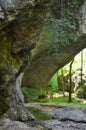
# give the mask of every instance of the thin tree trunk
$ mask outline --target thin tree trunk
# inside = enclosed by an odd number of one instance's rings
[[[57,70],[57,93],[58,91],[58,76],[59,72]]]
[[[64,78],[63,67],[61,70],[62,79],[61,83],[62,81],[62,87],[63,93],[63,97],[65,97],[64,85],[64,80],[63,82]]]
[[[73,101],[72,100],[71,93],[72,95],[72,67],[74,60],[75,59],[73,59],[70,64],[69,75],[69,102]]]
[[[83,84],[83,51],[81,51],[81,87]]]

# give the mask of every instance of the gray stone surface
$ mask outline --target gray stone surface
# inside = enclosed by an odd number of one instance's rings
[[[12,121],[8,119],[6,119],[0,122],[0,130],[42,130],[42,127],[40,126],[33,127],[29,127],[29,126],[21,122],[17,121]]]
[[[78,123],[70,121],[63,121],[65,122],[57,120],[53,120],[51,121],[46,121],[42,122],[42,125],[46,127],[44,128],[47,128],[53,130],[86,130],[86,124],[84,123]]]
[[[78,122],[86,122],[86,110],[82,108],[75,107],[69,106],[70,107],[64,106],[63,108],[57,109],[56,113],[54,113],[54,118],[56,118],[60,120],[67,120],[65,119],[69,120],[72,120]]]
[[[33,106],[40,109],[41,110],[45,113],[52,115],[53,119],[54,117],[55,119],[43,121],[38,121],[34,120],[36,121],[24,122],[25,123],[18,121],[12,121],[8,119],[4,119],[4,120],[0,122],[0,130],[86,130],[86,108],[76,107],[70,106],[66,106],[50,105],[45,105],[35,104],[31,105],[31,104],[29,105],[28,103],[27,107],[31,107]]]
[[[55,118],[57,119],[50,121],[45,121],[41,123],[44,123],[44,126],[52,129],[53,130],[86,130],[86,109],[84,108],[76,107],[68,106],[64,106],[61,108],[54,108],[57,109],[53,115],[54,119]]]
[[[40,121],[36,123],[39,124],[43,126],[44,128],[44,130],[49,130],[47,129],[52,130],[86,130],[86,108],[70,106],[56,105],[41,105],[43,104],[39,105],[35,104],[36,105],[32,105],[37,108],[38,108],[43,111],[43,112],[49,114],[50,116],[51,114],[53,118],[52,120],[44,121]],[[29,104],[28,106],[30,107]]]

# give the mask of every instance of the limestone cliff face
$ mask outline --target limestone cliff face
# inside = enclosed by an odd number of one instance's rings
[[[24,76],[23,79],[23,86],[32,87],[39,87],[46,86],[49,80],[50,80],[54,73],[58,71],[58,70],[69,62],[70,62],[72,58],[84,48],[86,47],[86,12],[86,0],[80,0],[82,1],[77,0],[77,4],[75,6],[71,6],[70,9],[68,4],[67,6],[68,1],[66,0],[64,0],[62,4],[61,5],[61,0],[54,0],[52,3],[50,12],[53,16],[53,18],[57,19],[61,19],[62,15],[64,14],[63,10],[60,9],[63,7],[65,8],[63,9],[69,8],[72,15],[71,17],[77,21],[76,24],[77,28],[75,34],[76,32],[77,38],[77,40],[75,41],[71,41],[70,44],[64,45],[66,46],[59,45],[59,43],[56,44],[58,45],[57,47],[55,46],[53,47],[46,44],[47,38],[48,40],[49,35],[47,36],[43,33],[42,32],[41,40],[37,43],[37,47],[34,50],[33,54],[30,68],[26,71]],[[53,45],[55,42],[55,40],[53,40]],[[54,49],[55,47],[57,50],[56,52],[55,49]],[[54,36],[53,38],[54,39]]]
[[[23,105],[21,97],[19,97],[19,93],[17,92],[16,85],[16,80],[19,77],[20,73],[24,72],[26,68],[29,64],[29,56],[30,50],[34,48],[38,39],[41,29],[43,22],[44,17],[46,13],[46,10],[49,5],[49,0],[0,0],[0,114],[7,112],[8,109],[8,114],[10,111],[10,116],[14,119],[18,119],[23,120],[23,119],[27,120],[28,119],[28,115]],[[14,116],[13,114],[14,112]]]
[[[38,2],[38,3],[34,1],[33,2],[29,0],[30,1],[24,0],[26,1],[9,0],[5,1],[1,0],[0,3],[1,12],[0,13],[0,51],[0,62],[1,60],[0,67],[0,82],[1,84],[0,89],[2,89],[4,83],[4,88],[6,83],[13,78],[13,74],[14,75],[16,76],[21,66],[23,69],[22,65],[27,63],[28,65],[28,57],[27,55],[29,50],[30,50],[35,47],[36,42],[38,38],[38,36],[40,32],[41,26],[43,19],[43,15],[42,11],[46,9],[41,5],[45,5],[46,2]]]

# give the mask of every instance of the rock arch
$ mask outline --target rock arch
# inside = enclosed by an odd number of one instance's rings
[[[78,28],[77,33],[76,31],[78,37],[76,42],[71,42],[69,45],[63,46],[62,45],[60,51],[56,53],[53,48],[45,45],[41,45],[44,41],[44,39],[42,39],[42,41],[38,43],[36,48],[35,49],[33,54],[30,68],[25,72],[23,79],[22,85],[25,86],[30,87],[34,87],[38,88],[44,86],[46,86],[49,81],[55,72],[56,72],[62,67],[72,60],[73,57],[77,54],[83,49],[86,47],[86,14],[86,1],[81,1],[81,3],[79,3],[79,8],[75,9],[75,11],[73,13],[73,18],[76,18],[78,22],[77,23]],[[54,16],[54,17],[58,19],[60,15],[61,12],[58,11],[59,2],[61,1],[55,1],[55,2],[52,9],[52,13]],[[60,13],[60,14],[56,13],[56,11]],[[63,1],[66,2],[68,1]],[[58,4],[55,3],[57,2]],[[80,24],[81,23],[83,24]],[[47,40],[47,37],[46,38]]]

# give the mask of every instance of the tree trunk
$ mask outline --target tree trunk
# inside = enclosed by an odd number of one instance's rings
[[[65,92],[64,85],[63,81],[64,83],[63,79],[64,81],[64,72],[62,67],[61,71],[62,79],[61,83],[62,81],[62,85],[63,97],[65,97]]]
[[[72,100],[71,93],[72,95],[72,67],[74,60],[75,59],[73,59],[70,64],[69,77],[69,102],[73,101]]]
[[[83,49],[81,52],[81,86],[83,86],[83,78],[82,80],[83,74]]]

